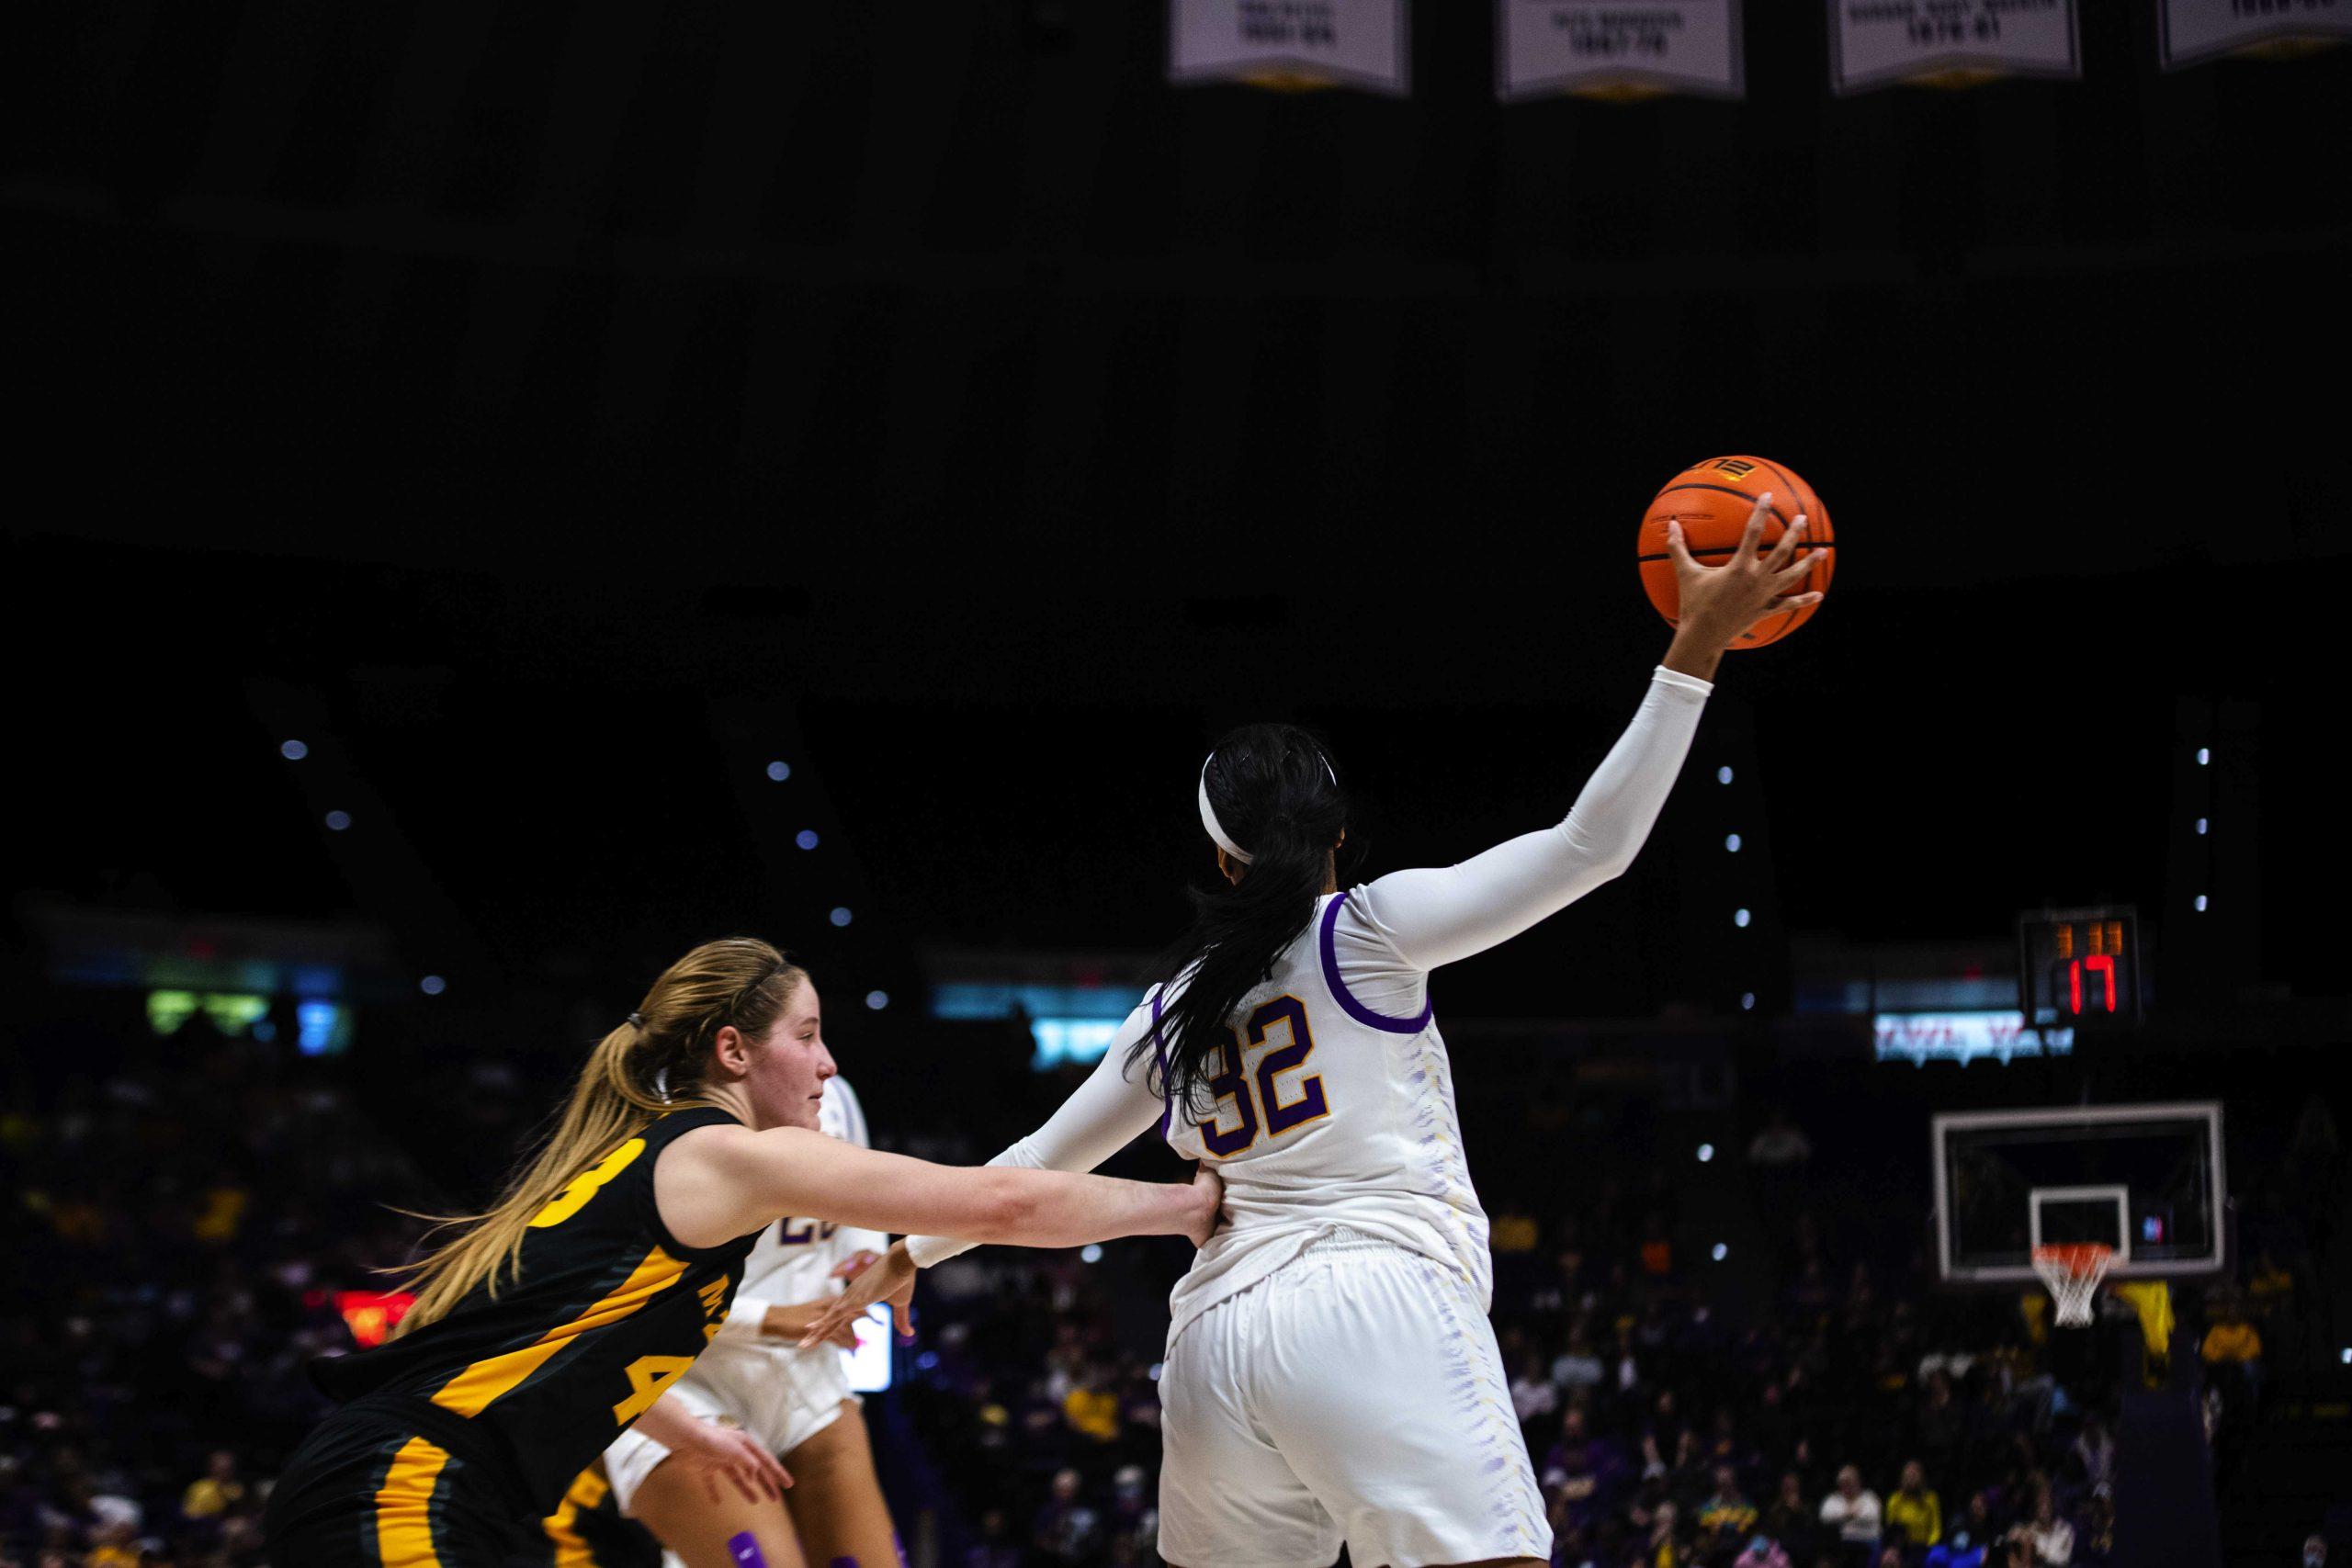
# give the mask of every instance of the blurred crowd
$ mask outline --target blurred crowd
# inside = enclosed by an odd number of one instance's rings
[[[1770,1292],[1731,1303],[1702,1258],[1679,1256],[1667,1173],[1627,1169],[1569,1204],[1496,1201],[1497,1326],[1516,1406],[1558,1540],[1555,1562],[1625,1568],[2038,1568],[2106,1562],[2114,1535],[2116,1382],[2136,1365],[2064,1367],[2041,1296],[1955,1298],[1928,1289],[1920,1260],[1848,1247],[1828,1200],[1786,1203],[1758,1242],[1776,1250]],[[260,1563],[258,1513],[276,1467],[322,1410],[301,1364],[383,1326],[351,1293],[379,1290],[423,1225],[390,1208],[435,1191],[331,1068],[253,1042],[211,1037],[200,1017],[161,1050],[96,1032],[36,1078],[18,1059],[0,1115],[13,1285],[0,1303],[0,1568],[250,1568]],[[925,1452],[935,1496],[893,1496],[895,1507],[933,1512],[943,1562],[957,1568],[1082,1568],[1157,1562],[1158,1362],[1181,1246],[1135,1243],[1066,1254],[981,1248],[926,1276],[922,1341],[892,1401]],[[2184,1344],[2211,1374],[2216,1437],[2263,1396],[2266,1319],[2291,1279],[2253,1264],[2251,1291],[2180,1303]],[[1809,1134],[1777,1116],[1734,1156],[1803,1196]],[[482,1145],[504,1159],[528,1120],[518,1096],[466,1095]],[[961,1137],[894,1139],[920,1153],[983,1156]],[[879,1106],[876,1127],[905,1126],[907,1106]]]

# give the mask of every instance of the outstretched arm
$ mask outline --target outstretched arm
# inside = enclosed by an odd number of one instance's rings
[[[1769,553],[1759,548],[1763,524],[1770,510],[1769,493],[1757,501],[1739,547],[1723,568],[1702,567],[1689,554],[1678,525],[1669,529],[1679,597],[1679,618],[1671,645],[1630,726],[1587,784],[1566,819],[1550,829],[1521,836],[1451,868],[1396,872],[1367,885],[1360,911],[1412,969],[1424,971],[1473,955],[1520,933],[1626,870],[1644,843],[1686,758],[1720,656],[1736,637],[1765,616],[1820,600],[1819,592],[1792,592],[1812,569],[1793,553],[1803,544],[1806,520],[1800,515]]]
[[[1683,764],[1711,684],[1660,666],[1629,727],[1585,786],[1566,819],[1551,828],[1516,837],[1453,867],[1397,871],[1368,884],[1360,899],[1361,912],[1413,969],[1426,970],[1464,959],[1518,934],[1625,871],[1645,840]]]
[[[1164,1104],[1140,1071],[1130,1077],[1125,1065],[1130,1049],[1148,1035],[1155,1016],[1148,998],[1129,1014],[1092,1073],[1042,1126],[995,1156],[990,1166],[1077,1172],[1091,1170],[1158,1122]],[[910,1235],[901,1245],[916,1265],[929,1267],[964,1251],[982,1239],[948,1230],[944,1234]]]
[[[756,1132],[739,1126],[708,1126],[685,1133],[662,1154],[655,1173],[656,1201],[664,1224],[684,1247],[715,1247],[786,1215],[818,1217],[882,1230],[954,1235],[976,1240],[1057,1248],[1136,1234],[1181,1234],[1205,1240],[1221,1197],[1214,1183],[1146,1183],[1012,1167],[953,1168],[883,1152],[857,1148],[812,1131],[789,1127]]]

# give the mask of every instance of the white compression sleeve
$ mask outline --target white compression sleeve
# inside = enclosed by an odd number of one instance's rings
[[[1523,931],[1624,871],[1647,838],[1686,757],[1712,683],[1659,667],[1629,727],[1586,784],[1566,818],[1556,826],[1514,838],[1452,868],[1397,871],[1368,884],[1355,904],[1412,969],[1424,971],[1473,955]]]
[[[1091,1171],[1159,1121],[1163,1104],[1140,1070],[1130,1079],[1124,1066],[1129,1049],[1148,1035],[1153,1013],[1148,999],[1131,1012],[1093,1072],[1041,1127],[995,1156],[989,1164],[1074,1172]],[[927,1267],[969,1249],[975,1243],[937,1236],[910,1236],[906,1245],[917,1266]]]

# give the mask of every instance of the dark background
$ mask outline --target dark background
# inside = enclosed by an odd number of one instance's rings
[[[17,501],[8,520],[23,885],[78,900],[387,919],[415,968],[487,983],[631,987],[688,938],[752,926],[808,949],[852,987],[914,985],[926,945],[1148,949],[1171,932],[1202,847],[1187,802],[1193,761],[1224,725],[1273,714],[1326,728],[1357,786],[1362,872],[1459,855],[1563,812],[1664,642],[1624,556],[1644,496],[1679,465],[1726,449],[1794,463],[1837,514],[1838,597],[1789,645],[1732,658],[1690,779],[1736,755],[1747,795],[1718,807],[1689,783],[1623,891],[1452,982],[1455,1010],[1640,1013],[1790,983],[1790,933],[2001,942],[2027,904],[2132,901],[2182,956],[2186,900],[2231,860],[2199,987],[2341,993],[2331,780],[2337,586],[2352,545],[2340,458],[2347,221],[2327,194],[2352,54],[2156,72],[2153,6],[2084,6],[2082,82],[1831,96],[1819,6],[1749,17],[1749,102],[1494,106],[1483,9],[1419,6],[1413,99],[1165,87],[1159,11],[1034,4],[816,12],[639,4],[564,11],[399,0],[355,11],[267,4],[22,9],[11,16],[4,195]],[[2181,759],[2225,729],[2233,802],[2210,847],[2181,839],[2208,783]],[[272,751],[292,714],[317,751],[300,777]],[[1718,950],[1734,902],[1760,912],[1744,957]],[[327,836],[320,812],[364,789],[352,834]],[[773,754],[801,770],[782,787],[748,774]],[[1760,854],[1716,853],[1731,817]]]

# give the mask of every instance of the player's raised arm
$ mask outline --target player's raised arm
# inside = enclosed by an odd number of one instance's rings
[[[1688,753],[1720,657],[1735,638],[1763,617],[1819,599],[1817,592],[1780,598],[1810,570],[1792,554],[1802,542],[1806,520],[1798,518],[1770,553],[1758,550],[1771,497],[1759,498],[1737,551],[1723,568],[1702,567],[1690,556],[1678,525],[1668,531],[1682,601],[1676,635],[1630,725],[1583,788],[1566,818],[1551,828],[1520,836],[1450,868],[1399,871],[1367,885],[1361,912],[1412,969],[1427,970],[1473,955],[1521,932],[1626,870],[1646,840]]]
[[[682,1135],[656,1172],[655,1197],[665,1226],[688,1248],[716,1246],[786,1215],[811,1214],[878,1230],[943,1233],[976,1240],[1058,1248],[1133,1235],[1175,1234],[1204,1241],[1214,1225],[1222,1190],[1212,1173],[1191,1184],[1138,1182],[1012,1167],[955,1168],[850,1145],[811,1130],[713,1125]]]

